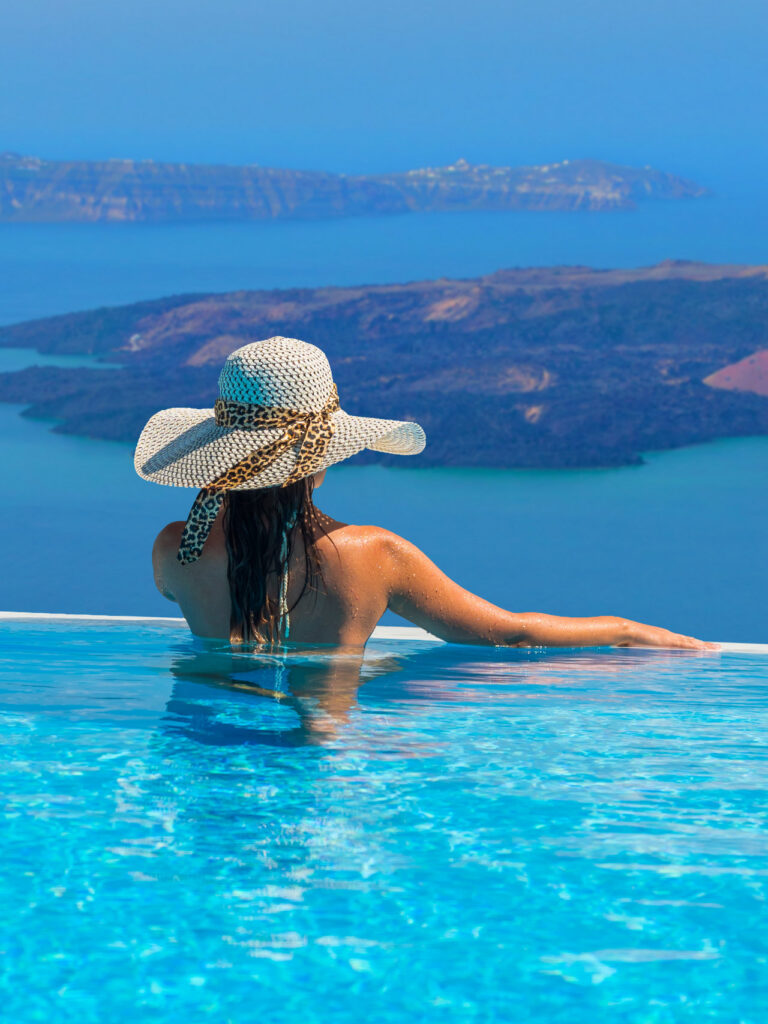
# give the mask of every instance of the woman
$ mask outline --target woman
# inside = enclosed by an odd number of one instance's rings
[[[617,617],[575,618],[506,611],[459,587],[409,542],[379,527],[348,525],[325,516],[314,504],[314,490],[322,483],[326,469],[365,448],[404,455],[417,454],[426,445],[424,432],[416,423],[348,416],[341,410],[328,361],[319,348],[294,339],[277,337],[243,346],[228,357],[219,379],[220,396],[213,410],[167,409],[153,416],[142,432],[136,451],[135,466],[142,478],[169,485],[201,487],[186,523],[170,523],[158,536],[153,549],[154,578],[161,593],[178,603],[192,631],[199,636],[273,645],[284,641],[362,647],[387,608],[444,639],[453,642],[511,646],[643,646],[698,649],[718,646]]]

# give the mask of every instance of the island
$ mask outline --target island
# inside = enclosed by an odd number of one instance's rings
[[[252,291],[179,296],[33,321],[0,329],[0,346],[34,348],[44,353],[90,353],[113,364],[104,368],[33,367],[0,375],[0,400],[25,404],[27,415],[57,420],[56,431],[133,443],[150,414],[166,406],[211,407],[216,397],[218,370],[228,353],[243,344],[276,335],[297,337],[320,345],[331,359],[343,407],[349,413],[416,420],[425,426],[429,444],[414,466],[595,467],[637,464],[645,451],[672,448],[724,437],[768,434],[767,351],[764,323],[768,322],[768,267],[667,261],[646,268],[605,270],[575,266],[507,269],[477,279],[424,281],[393,285]]]
[[[462,159],[448,166],[374,175],[358,175],[263,167],[165,163],[146,160],[63,161],[6,153],[0,154],[0,222],[173,222],[314,219],[421,212],[479,210],[605,210],[630,209],[643,200],[699,198],[708,191],[690,180],[649,167],[635,168],[588,159],[568,160],[536,166],[504,167],[471,164]]]

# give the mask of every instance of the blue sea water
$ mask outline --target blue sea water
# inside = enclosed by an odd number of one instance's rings
[[[768,872],[765,735],[768,728],[768,659],[754,655],[626,650],[542,652],[372,641],[361,664],[318,650],[236,659],[196,647],[181,630],[146,624],[3,622],[0,626],[0,770],[4,799],[0,900],[3,1013],[10,1022],[199,1021],[344,1022],[540,1022],[544,1024],[763,1024],[768,1014],[765,914]],[[236,678],[291,696],[272,698],[231,689]]]
[[[762,190],[717,194],[701,200],[650,203],[628,212],[475,212],[353,218],[335,221],[158,225],[136,224],[0,224],[0,324],[104,305],[113,305],[173,294],[241,289],[398,282],[429,278],[474,276],[513,266],[578,264],[602,267],[642,266],[672,258],[761,264],[768,260],[768,204]]]

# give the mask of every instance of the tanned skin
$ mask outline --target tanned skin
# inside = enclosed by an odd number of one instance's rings
[[[446,641],[469,644],[521,647],[565,647],[624,646],[688,649],[716,649],[718,645],[619,617],[571,618],[531,612],[509,612],[469,592],[446,576],[425,554],[408,541],[382,528],[341,523],[320,513],[325,532],[316,542],[323,573],[324,589],[306,594],[291,612],[291,642],[329,644],[361,649],[387,608]],[[227,576],[227,556],[221,512],[198,561],[182,567],[176,557],[184,523],[172,522],[159,533],[153,549],[155,583],[162,594],[179,605],[193,633],[203,637],[230,639],[230,603]],[[300,534],[296,538],[289,571],[288,603],[290,608],[302,589],[304,555]],[[315,476],[315,488],[322,483],[325,471]]]

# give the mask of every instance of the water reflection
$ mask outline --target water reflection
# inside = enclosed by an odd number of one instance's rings
[[[396,642],[370,644],[365,650],[322,647],[286,647],[273,653],[198,642],[174,649],[170,669],[174,681],[163,721],[164,729],[209,745],[255,744],[278,747],[324,746],[361,737],[352,717],[355,711],[388,718],[384,725],[396,732],[394,719],[410,719],[409,730],[437,705],[452,705],[456,711],[485,705],[512,709],[524,701],[622,702],[638,700],[638,692],[649,687],[647,668],[652,664],[659,686],[667,686],[664,677],[692,659],[720,662],[717,652],[628,649],[483,649],[454,645]],[[366,747],[375,742],[375,731],[365,730]],[[380,737],[391,743],[395,736]]]
[[[385,657],[366,658],[364,650],[319,647],[285,648],[278,652],[268,653],[208,645],[207,649],[185,650],[173,658],[170,668],[174,681],[172,694],[167,704],[167,725],[203,743],[219,744],[256,743],[280,746],[298,746],[320,744],[335,739],[340,728],[349,723],[350,712],[356,704],[358,690],[362,683],[374,676],[401,669],[397,659]],[[234,695],[225,707],[242,709],[271,703],[294,713],[291,726],[283,712],[276,723],[273,717],[266,716],[266,726],[260,726],[257,715],[254,725],[222,720],[220,702],[211,699],[213,689]]]

